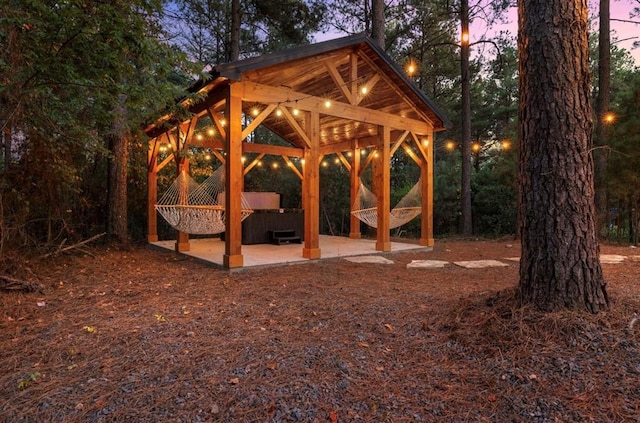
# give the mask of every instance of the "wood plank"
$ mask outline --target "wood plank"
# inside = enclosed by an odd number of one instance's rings
[[[311,142],[309,138],[305,132],[295,118],[291,113],[286,107],[280,107],[281,112],[282,111],[283,115],[297,135],[305,142],[307,148],[311,148]]]
[[[255,143],[248,143],[244,142],[242,146],[244,153],[257,153],[280,156],[285,155],[292,157],[303,158],[304,156],[304,150],[300,148]]]
[[[380,160],[381,181],[379,187],[379,192],[377,200],[377,231],[376,250],[386,252],[391,251],[390,232],[390,149],[390,127],[383,127],[382,134],[383,147],[379,154],[378,160]]]
[[[262,153],[255,158],[254,159],[250,164],[246,166],[243,173],[246,175],[256,166],[265,155],[266,154]]]
[[[350,198],[351,210],[359,208],[359,204],[357,204],[358,194],[360,186],[360,163],[361,155],[356,141],[352,142],[352,163],[350,171]],[[350,230],[349,237],[353,239],[357,239],[361,238],[361,222],[357,217],[350,213]]]
[[[324,63],[327,70],[331,78],[349,104],[354,104],[354,101],[352,93],[349,89],[350,85],[345,82],[333,62],[328,61],[330,60],[325,60]]]
[[[245,140],[251,132],[253,132],[264,120],[267,117],[278,107],[274,104],[270,105],[266,105],[268,106],[256,117],[253,120],[242,132],[242,139]]]
[[[304,180],[304,177],[300,171],[297,167],[291,160],[288,156],[284,155],[281,157],[284,159],[288,166],[290,170],[294,172],[299,178],[301,181]]]
[[[226,226],[225,239],[225,253],[223,257],[223,263],[225,267],[230,268],[243,267],[243,260],[241,242],[241,213],[242,207],[241,203],[244,169],[242,162],[242,101],[238,84],[232,84],[229,88],[225,111],[225,116],[227,116],[226,147],[225,182],[225,222]]]
[[[157,152],[159,143],[157,138],[155,138],[153,148],[149,149],[148,154],[147,185],[147,238],[148,242],[157,242],[158,240],[157,212],[155,209],[158,194],[157,189]]]
[[[421,172],[421,178],[422,200],[421,205],[422,209],[421,222],[421,237],[419,243],[424,246],[434,246],[433,225],[433,209],[434,187],[434,171],[433,148],[433,131],[427,135],[430,141],[429,145],[424,148],[426,155],[422,165],[420,168]]]
[[[391,146],[390,156],[393,156],[395,152],[402,144],[409,134],[409,131],[404,131],[398,138],[392,147]]]
[[[305,150],[305,159],[303,184],[304,202],[304,238],[303,257],[311,259],[320,258],[321,252],[319,245],[319,204],[320,198],[319,191],[319,131],[320,127],[319,120],[319,114],[316,110],[315,112],[310,113],[310,118],[305,121],[307,131],[311,144],[311,148]]]
[[[326,115],[367,123],[403,130],[419,133],[426,133],[430,131],[432,126],[427,123],[375,110],[334,101],[329,108],[325,107],[325,99],[298,92],[287,88],[270,86],[251,82],[243,82],[243,100],[268,104],[278,103],[292,106],[296,103],[300,110],[313,111]]]

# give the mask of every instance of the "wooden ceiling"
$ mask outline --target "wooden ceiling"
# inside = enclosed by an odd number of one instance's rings
[[[212,70],[212,79],[205,83],[197,83],[192,90],[203,94],[204,100],[189,109],[198,116],[224,115],[224,103],[220,93],[227,90],[230,84],[241,84],[245,126],[258,116],[262,124],[296,148],[306,148],[304,130],[312,110],[320,114],[320,147],[326,151],[343,151],[354,145],[367,146],[376,144],[379,125],[391,126],[392,134],[408,131],[417,135],[443,130],[450,126],[446,116],[417,88],[397,65],[368,37],[356,35],[218,66]],[[158,136],[163,131],[157,123],[147,128],[149,136]],[[270,112],[265,118],[264,110]]]

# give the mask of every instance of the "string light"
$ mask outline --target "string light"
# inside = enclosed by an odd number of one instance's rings
[[[362,86],[360,90],[360,91],[362,95],[366,95],[368,92],[368,87],[366,86]]]
[[[204,157],[206,161],[210,161],[211,159],[211,155],[207,153]]]
[[[425,137],[422,141],[422,145],[426,147],[430,146],[429,145],[429,141],[428,138]]]
[[[615,115],[611,112],[609,112],[604,115],[604,122],[608,124],[612,124],[615,120]]]
[[[276,111],[276,116],[281,117],[283,113],[281,109],[279,107]]]
[[[203,139],[203,135],[201,133],[197,133],[199,134],[196,134],[196,138],[199,142],[200,141]]]
[[[248,159],[244,156],[242,156],[241,159],[241,163],[243,163],[243,165],[246,161]]]
[[[331,106],[331,100],[327,100],[329,99],[325,100],[324,104],[325,106],[325,108],[330,108]]]
[[[445,145],[445,146],[447,150],[451,150],[455,149],[456,146],[454,142],[452,141],[448,141]]]
[[[408,76],[412,76],[416,73],[417,69],[417,67],[414,61],[411,59],[407,64],[406,68],[406,72]]]
[[[323,166],[321,167],[326,167],[324,168],[328,167],[328,163],[326,161],[322,161],[321,165]]]
[[[257,117],[259,113],[259,109],[257,107],[253,107],[255,108],[252,108],[251,114],[255,117]]]
[[[214,136],[215,134],[215,129],[213,127],[209,127],[207,131],[207,134],[210,136]]]
[[[272,164],[272,168],[274,169],[278,169],[279,167],[279,163],[275,161]]]
[[[223,117],[221,120],[220,118],[220,123],[222,127],[225,127],[226,123],[226,121]]]
[[[501,142],[501,147],[505,150],[506,150],[510,149],[511,145],[511,144],[509,140],[505,140]]]

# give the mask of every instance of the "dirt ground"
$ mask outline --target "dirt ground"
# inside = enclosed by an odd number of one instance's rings
[[[519,264],[506,259],[519,256],[519,245],[511,241],[438,241],[434,250],[385,254],[394,264],[352,263],[343,259],[327,259],[304,264],[227,272],[172,253],[137,247],[126,250],[93,247],[90,251],[27,263],[30,268],[3,266],[14,277],[42,284],[44,292],[0,292],[0,422],[418,422],[640,422],[640,322],[635,326],[634,313],[640,311],[640,250],[626,246],[602,246],[602,253],[625,255],[623,263],[603,265],[613,310],[595,315],[568,312],[544,314],[515,306],[514,294]],[[469,269],[450,264],[438,269],[407,269],[408,262],[427,259],[448,261],[497,259],[509,266]]]

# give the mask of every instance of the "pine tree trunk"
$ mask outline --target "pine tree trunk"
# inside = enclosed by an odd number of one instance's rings
[[[608,152],[607,147],[610,135],[610,127],[605,119],[610,107],[610,70],[611,64],[610,11],[610,0],[600,0],[599,29],[598,89],[596,111],[597,120],[596,125],[596,138],[595,143],[598,148],[594,152],[595,165],[596,209],[598,218],[597,223],[597,228],[600,233],[606,234],[607,215],[608,215],[606,178],[608,158]]]
[[[385,25],[384,4],[384,0],[372,0],[372,29],[371,36],[374,41],[379,45],[382,50],[385,50]]]
[[[229,61],[231,62],[239,60],[240,35],[241,19],[240,0],[232,0],[231,17],[231,26],[230,30],[231,34],[230,50],[230,54]]]
[[[109,148],[111,155],[109,162],[108,173],[108,206],[107,233],[119,243],[125,245],[129,244],[128,229],[127,196],[129,139],[129,134],[126,127],[126,109],[125,105],[126,96],[122,95],[114,117],[113,132],[109,140]]]
[[[468,0],[461,0],[460,18],[461,22],[461,34],[463,34],[460,51],[461,57],[461,125],[462,130],[461,151],[462,160],[461,167],[461,198],[462,234],[466,236],[472,236],[472,211],[471,188],[471,105],[470,82],[469,67],[470,69],[469,20],[469,9]]]
[[[524,304],[532,304],[542,310],[550,311],[565,308],[583,309],[594,313],[609,308],[609,303],[601,268],[596,230],[593,177],[593,162],[590,150],[593,124],[590,97],[588,57],[588,15],[587,0],[520,0],[519,7],[520,127],[520,178],[521,236],[522,250],[520,266],[519,299]]]

